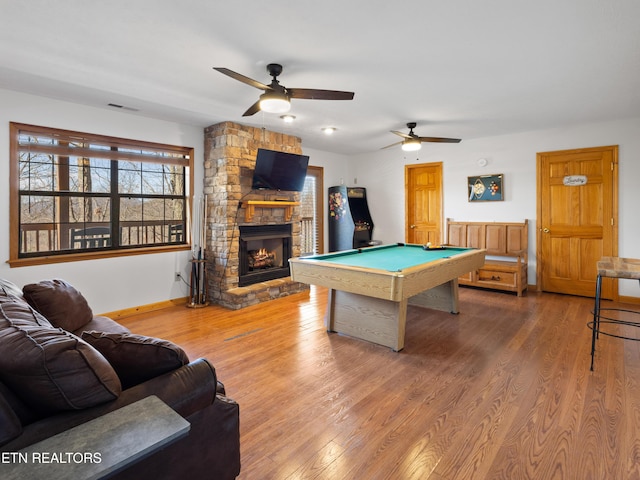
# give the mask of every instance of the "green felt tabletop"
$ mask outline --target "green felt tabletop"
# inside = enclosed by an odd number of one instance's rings
[[[454,256],[472,250],[467,248],[447,247],[443,249],[425,250],[421,245],[404,244],[400,245],[385,245],[365,248],[357,250],[351,250],[303,258],[306,260],[328,262],[339,265],[379,269],[392,272],[401,271],[405,269],[437,260]]]

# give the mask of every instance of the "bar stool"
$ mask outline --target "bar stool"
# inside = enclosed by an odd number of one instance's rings
[[[600,334],[628,340],[640,341],[640,338],[629,337],[611,332],[603,331],[600,324],[617,325],[627,325],[640,328],[640,322],[635,322],[607,317],[602,315],[602,311],[614,311],[640,315],[640,311],[629,310],[616,308],[608,308],[602,309],[600,305],[601,299],[602,277],[612,278],[635,279],[640,280],[640,260],[627,258],[613,257],[603,257],[597,263],[597,270],[598,272],[596,285],[595,302],[593,313],[593,322],[588,322],[587,326],[592,329],[591,365],[590,370],[594,371],[594,359],[596,340]]]

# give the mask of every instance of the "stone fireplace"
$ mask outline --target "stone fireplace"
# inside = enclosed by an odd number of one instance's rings
[[[300,194],[296,192],[252,191],[251,182],[258,148],[262,148],[300,154],[302,150],[300,138],[258,128],[250,127],[231,122],[225,122],[205,128],[204,192],[207,198],[207,243],[206,256],[209,300],[234,310],[309,289],[308,285],[290,281],[288,258],[300,256],[301,247],[301,223]]]

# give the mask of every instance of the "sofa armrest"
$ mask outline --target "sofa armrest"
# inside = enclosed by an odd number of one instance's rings
[[[182,416],[187,417],[194,412],[202,409],[212,404],[216,398],[218,384],[215,369],[207,359],[199,358],[180,368],[137,385],[122,392],[120,397],[115,403],[129,404],[151,395],[155,395]]]
[[[111,402],[87,409],[57,414],[24,426],[22,435],[0,447],[0,451],[16,451],[27,446],[45,439],[151,395],[155,395],[182,416],[187,417],[200,410],[212,404],[216,398],[217,380],[214,367],[205,359],[198,359],[186,365],[166,374],[154,378],[122,392],[119,398]]]
[[[0,446],[19,436],[22,432],[22,425],[9,403],[0,392],[0,426],[2,427],[0,430]]]
[[[111,333],[130,333],[130,330],[109,317],[97,315],[92,318],[92,320],[81,327],[72,332],[81,338],[83,331],[97,331]]]

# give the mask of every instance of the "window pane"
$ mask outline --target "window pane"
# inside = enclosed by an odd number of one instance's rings
[[[20,172],[19,185],[20,190],[41,191],[53,191],[56,184],[55,179],[55,165],[53,160],[54,156],[42,154],[30,154],[20,153],[19,170]]]
[[[110,199],[103,197],[73,197],[61,199],[61,205],[68,201],[69,208],[68,217],[71,223],[109,222],[111,217],[110,213]]]
[[[138,198],[133,198],[130,197],[126,198],[122,198],[120,201],[120,222],[135,221],[142,221],[142,199]]]
[[[113,249],[162,244],[186,244],[186,191],[187,173],[192,170],[192,148],[157,144],[19,124],[11,122],[11,153],[15,151],[11,182],[19,186],[18,194],[11,197],[12,209],[17,204],[17,223],[12,219],[10,250],[10,261],[23,257],[48,256],[52,254],[94,249]],[[118,215],[112,217],[112,208],[117,209]]]
[[[184,170],[182,167],[171,165],[167,165],[169,166],[165,166],[165,194],[170,195],[176,195],[183,196],[185,192],[185,179]]]
[[[20,233],[20,253],[29,253],[41,251],[54,251],[57,247],[57,242],[55,218],[55,205],[53,197],[25,196],[21,196],[20,207],[21,226]]]
[[[301,212],[302,216],[301,221],[301,256],[309,255],[317,253],[316,248],[315,227],[316,195],[316,178],[310,175],[306,175],[303,190],[301,193]]]
[[[110,193],[111,172],[110,162],[102,159],[90,159],[82,157],[75,157],[71,159],[68,169],[69,185],[67,190],[75,192]]]
[[[118,192],[122,194],[142,194],[142,178],[141,163],[127,162],[118,162]]]
[[[163,189],[164,185],[163,183],[164,177],[161,167],[157,171],[142,171],[142,194],[149,195],[163,195]]]
[[[143,220],[147,221],[152,220],[163,220],[165,217],[164,200],[160,198],[148,198],[143,200],[143,206],[142,204],[143,214]]]
[[[21,223],[25,224],[55,222],[55,201],[54,197],[34,196],[21,196],[21,212],[20,210]]]
[[[165,207],[165,218],[172,220],[181,220],[185,218],[184,211],[184,201],[181,199],[164,199]]]
[[[88,227],[75,229],[71,229],[70,234],[70,249],[80,249],[84,250],[89,249],[98,249],[112,246],[112,242],[110,226],[90,226]]]

